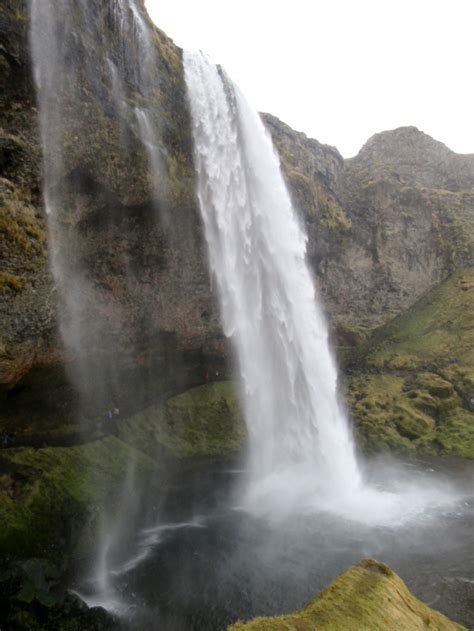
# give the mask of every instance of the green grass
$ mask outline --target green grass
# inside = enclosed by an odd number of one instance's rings
[[[247,623],[237,623],[229,627],[229,631],[399,631],[419,631],[429,629],[433,631],[453,631],[465,628],[451,621],[443,615],[431,609],[412,595],[402,580],[387,566],[374,560],[364,560],[346,570],[303,609],[289,615],[266,618],[258,618]]]
[[[353,353],[347,390],[348,402],[362,446],[367,451],[378,451],[382,449],[394,449],[399,451],[455,455],[474,458],[474,416],[470,402],[474,397],[474,268],[467,268],[457,272],[429,293],[404,313],[374,332],[368,340]]]

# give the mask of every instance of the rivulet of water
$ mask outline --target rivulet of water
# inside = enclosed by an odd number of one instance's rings
[[[30,44],[37,94],[43,163],[43,194],[48,226],[48,241],[51,269],[58,295],[58,322],[64,346],[71,360],[68,364],[70,380],[81,401],[73,413],[78,419],[87,418],[91,425],[101,418],[102,425],[109,423],[113,409],[118,414],[122,401],[133,395],[132,387],[123,397],[124,381],[123,366],[132,361],[134,340],[121,334],[120,329],[130,316],[127,310],[136,283],[133,254],[117,244],[123,211],[123,196],[117,201],[110,170],[96,177],[94,171],[109,159],[132,160],[130,146],[142,148],[145,170],[148,159],[149,215],[160,227],[162,218],[154,210],[166,202],[165,167],[161,161],[162,144],[159,113],[155,107],[159,81],[158,53],[153,40],[152,26],[146,19],[142,4],[135,0],[112,0],[100,4],[86,0],[30,0]],[[130,449],[130,460],[121,472],[123,491],[114,507],[103,506],[97,540],[96,565],[94,569],[98,598],[102,602],[114,602],[113,590],[108,586],[112,559],[124,546],[125,533],[133,529],[134,519],[141,510],[143,488],[136,483],[134,453]],[[97,141],[96,135],[110,144],[110,156],[104,150],[101,161],[88,154]],[[104,290],[100,282],[108,273],[120,279],[121,287],[116,292]],[[93,484],[100,471],[86,471],[84,484]],[[99,228],[90,232],[83,227],[89,220]],[[90,244],[95,237],[98,241],[92,256]],[[102,258],[102,269],[94,263]],[[97,214],[89,213],[91,205]]]

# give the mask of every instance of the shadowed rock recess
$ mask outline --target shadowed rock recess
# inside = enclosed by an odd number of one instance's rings
[[[69,376],[75,358],[64,348],[58,328],[60,297],[49,267],[50,246],[42,197],[42,159],[28,39],[29,21],[27,0],[1,0],[0,19],[0,433],[14,436],[7,448],[0,450],[0,555],[9,562],[0,568],[0,624],[17,624],[11,628],[52,628],[117,628],[99,612],[86,613],[73,599],[60,602],[52,595],[61,572],[90,543],[100,504],[120,493],[127,462],[133,457],[137,474],[153,488],[163,476],[163,463],[191,457],[214,457],[237,453],[245,444],[246,434],[232,384],[229,348],[221,330],[216,298],[209,275],[206,249],[196,197],[190,122],[180,49],[149,21],[142,0],[136,2],[152,33],[157,55],[159,84],[152,95],[142,95],[132,83],[136,58],[126,74],[129,111],[147,101],[160,124],[163,167],[158,208],[147,153],[135,121],[119,112],[110,85],[83,72],[76,88],[70,91],[63,139],[64,203],[60,217],[71,267],[80,266],[99,299],[82,324],[91,334],[80,342],[91,366],[108,357],[117,375],[112,404],[121,410],[119,419],[104,427],[104,407],[82,401]],[[362,448],[368,452],[391,450],[413,453],[474,457],[474,155],[459,155],[412,126],[372,136],[356,157],[345,161],[338,151],[291,129],[272,115],[262,115],[275,144],[292,197],[308,232],[308,257],[344,367],[348,405]],[[254,622],[239,629],[313,629],[313,618],[323,625],[328,598],[348,581],[348,593],[368,599],[356,614],[375,622],[349,628],[424,629],[460,629],[411,598],[400,579],[384,566],[368,562],[351,569],[303,611],[280,622]],[[89,3],[90,23],[102,31],[110,54],[132,44],[121,40],[110,17],[113,0]],[[101,64],[102,55],[79,28],[71,35],[71,52],[83,67]],[[400,614],[400,626],[385,626],[371,596],[393,601],[393,621]],[[340,622],[316,628],[345,629],[343,607]],[[67,626],[64,606],[70,607],[76,626]]]

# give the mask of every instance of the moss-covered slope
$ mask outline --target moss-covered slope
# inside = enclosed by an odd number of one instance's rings
[[[433,631],[451,631],[465,629],[441,614],[431,609],[413,596],[404,583],[388,566],[373,560],[364,560],[348,569],[336,579],[302,610],[285,616],[266,618],[259,618],[247,623],[238,623],[229,627],[229,631],[367,631],[415,631],[429,629]]]
[[[233,384],[229,382],[215,382],[196,387],[169,399],[164,405],[153,406],[119,423],[118,434],[124,441],[128,442],[144,452],[154,456],[161,448],[179,458],[188,457],[224,456],[238,451],[243,446],[246,435],[245,425],[238,404]]]
[[[35,556],[60,562],[76,553],[79,544],[87,545],[105,503],[112,501],[121,491],[127,474],[133,466],[135,476],[141,480],[140,485],[155,485],[158,493],[164,483],[163,458],[204,457],[224,456],[237,452],[245,442],[246,432],[233,387],[230,382],[213,382],[187,391],[171,398],[161,405],[150,407],[142,412],[118,421],[103,420],[90,434],[90,428],[85,427],[81,445],[36,448],[27,446],[4,449],[0,452],[0,554],[11,554],[21,557]]]
[[[136,474],[148,480],[157,474],[158,466],[153,460],[112,435],[99,440],[78,446],[36,449],[24,448],[3,450],[0,460],[0,555],[10,554],[25,558],[32,556],[50,559],[60,564],[75,554],[80,541],[87,545],[102,506],[120,492],[130,464],[134,463]]]
[[[438,453],[474,457],[474,268],[467,268],[453,274],[449,279],[427,294],[406,312],[374,332],[370,339],[354,353],[348,390],[349,405],[355,418],[357,430],[366,449],[375,450],[386,447],[423,453]]]

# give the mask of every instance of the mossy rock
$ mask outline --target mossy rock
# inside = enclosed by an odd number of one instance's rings
[[[80,545],[86,547],[90,544],[99,515],[106,502],[120,493],[129,463],[135,462],[137,474],[148,480],[158,473],[158,464],[147,456],[113,436],[109,436],[104,439],[73,447],[19,448],[4,450],[0,462],[0,553],[15,555],[19,558],[38,557],[49,559],[59,563],[78,554]]]
[[[118,424],[118,434],[120,438],[152,456],[156,456],[157,452],[164,450],[179,458],[192,457],[226,456],[239,451],[244,445],[246,438],[246,430],[233,385],[229,382],[219,381],[196,387],[169,399],[164,404],[151,407],[123,421]]]
[[[412,381],[413,387],[407,390],[407,378],[401,375],[368,373],[350,376],[347,387],[347,399],[357,438],[362,450],[369,454],[385,451],[392,451],[407,455],[411,454],[432,455],[448,455],[474,458],[474,414],[462,406],[462,401],[455,393],[448,398],[438,398],[423,390],[420,382]]]
[[[431,373],[422,373],[417,376],[416,383],[422,388],[428,391],[429,394],[440,399],[447,399],[454,396],[455,393],[453,385],[438,375]]]
[[[450,455],[474,458],[474,331],[474,267],[458,271],[411,307],[408,311],[374,332],[367,341],[352,353],[347,391],[348,403],[362,447],[367,452],[391,450],[407,453]]]
[[[405,312],[374,332],[365,344],[359,347],[353,358],[357,363],[380,369],[390,370],[417,369],[425,373],[427,366],[447,368],[453,365],[467,368],[469,373],[474,370],[474,289],[464,289],[474,283],[474,267],[469,267],[452,274],[448,279],[429,292]]]
[[[374,560],[364,560],[348,569],[336,579],[302,610],[283,616],[256,619],[247,623],[237,623],[228,628],[229,631],[402,631],[413,631],[430,629],[434,631],[461,631],[465,628],[430,608],[412,595],[401,578],[387,566]]]
[[[0,272],[0,292],[4,291],[5,289],[9,289],[15,292],[19,292],[24,289],[27,283],[25,279],[20,276],[8,273],[9,272]]]
[[[0,625],[2,629],[38,631],[42,629],[53,631],[78,631],[82,629],[93,631],[105,631],[117,628],[117,622],[102,608],[89,608],[77,597],[57,590],[60,573],[47,560],[34,558],[24,562],[3,559],[0,565]]]

